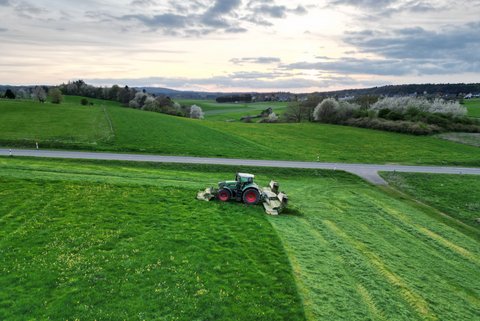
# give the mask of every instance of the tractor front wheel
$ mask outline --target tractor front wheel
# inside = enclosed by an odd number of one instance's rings
[[[231,196],[231,192],[227,189],[220,189],[222,190],[218,191],[217,198],[218,199],[223,202],[225,202],[229,200]]]
[[[260,194],[258,190],[253,188],[251,188],[244,191],[243,196],[242,198],[244,203],[249,205],[253,205],[257,204],[260,200]]]

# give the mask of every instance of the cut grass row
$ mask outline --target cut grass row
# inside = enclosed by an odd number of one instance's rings
[[[325,177],[322,171],[316,177],[288,181],[287,188],[292,204],[301,210],[301,215],[268,218],[273,226],[277,229],[292,263],[298,286],[304,302],[306,315],[311,320],[437,320],[475,319],[480,303],[480,280],[475,274],[480,266],[479,233],[474,231],[476,238],[471,236],[428,213],[425,209],[394,194],[374,188],[352,177]],[[466,181],[467,185],[472,186],[472,182]]]
[[[43,105],[30,102],[13,106],[8,102],[0,101],[0,112],[8,116],[9,122],[0,122],[0,143],[5,146],[35,147],[35,141],[39,141],[41,148],[60,148],[152,153],[176,155],[261,159],[277,159],[310,161],[376,163],[429,164],[480,166],[480,149],[474,147],[440,140],[433,137],[421,137],[335,125],[305,123],[297,124],[249,124],[194,120],[114,106],[110,103],[96,102],[94,106],[82,107],[68,101],[63,105]],[[78,117],[76,113],[85,113],[85,119]]]
[[[480,265],[478,240],[428,213],[409,199],[372,186],[349,174],[329,171],[239,168],[198,165],[139,164],[121,162],[38,160],[2,158],[0,177],[9,189],[2,190],[1,228],[11,236],[0,238],[0,269],[10,271],[0,277],[0,311],[13,319],[20,313],[27,318],[34,313],[55,318],[89,317],[98,319],[118,316],[129,319],[140,314],[147,319],[163,318],[194,319],[255,319],[302,320],[302,307],[295,291],[296,287],[308,320],[474,320],[480,307],[480,279],[476,276]],[[207,203],[194,200],[196,190],[232,176],[237,169],[258,174],[258,182],[264,186],[270,178],[277,179],[290,198],[291,206],[282,217],[266,217],[260,207],[251,208],[238,204]],[[290,265],[297,287],[291,283]],[[47,297],[46,303],[38,301],[38,297]],[[95,295],[99,289],[106,297]],[[290,264],[286,261],[282,248],[288,256]],[[232,295],[221,296],[222,290]],[[477,184],[466,180],[465,185]],[[60,310],[60,306],[72,307]]]

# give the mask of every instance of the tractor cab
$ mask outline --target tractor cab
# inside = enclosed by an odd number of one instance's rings
[[[253,174],[241,173],[237,173],[235,179],[236,182],[242,185],[249,184],[253,183],[254,177],[254,175]]]

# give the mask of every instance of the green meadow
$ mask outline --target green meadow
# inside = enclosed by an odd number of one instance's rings
[[[464,105],[467,107],[468,111],[468,115],[472,117],[480,117],[480,98],[474,98],[472,99],[464,100]]]
[[[480,177],[473,175],[450,175],[418,173],[383,173],[382,175],[391,185],[421,202],[428,204],[438,209],[446,216],[451,217],[464,224],[476,228],[480,227],[480,211]]]
[[[480,265],[479,231],[472,226],[466,234],[465,227],[443,218],[439,211],[450,211],[443,205],[458,197],[445,191],[438,199],[449,197],[446,201],[420,203],[407,192],[373,186],[352,175],[336,171],[326,171],[191,165],[90,161],[46,160],[0,157],[0,198],[0,320],[52,319],[79,320],[108,319],[189,320],[475,320],[480,308],[480,280],[477,275]],[[275,217],[265,215],[261,206],[248,207],[241,204],[196,201],[196,191],[225,179],[230,179],[239,170],[255,173],[259,185],[266,185],[270,179],[277,179],[290,198],[290,205],[283,215]],[[458,180],[474,189],[479,180],[466,180],[461,175]],[[453,178],[445,183],[455,187]]]
[[[259,114],[265,109],[270,108],[278,115],[284,112],[288,106],[288,102],[268,102],[246,103],[218,103],[213,100],[195,100],[181,99],[177,101],[184,105],[190,106],[194,104],[201,107],[205,114],[205,119],[216,121],[227,121],[231,122],[235,121],[238,122],[243,116],[255,116]]]
[[[444,141],[434,137],[422,137],[343,126],[313,123],[283,124],[232,123],[223,121],[195,120],[119,107],[113,102],[93,100],[94,106],[80,106],[80,97],[67,97],[66,102],[59,105],[34,103],[30,101],[0,101],[0,113],[5,121],[0,121],[0,144],[4,146],[33,148],[38,140],[40,148],[58,148],[126,152],[138,152],[177,155],[263,159],[280,159],[310,161],[380,163],[426,164],[477,166],[480,164],[480,150],[473,146]]]

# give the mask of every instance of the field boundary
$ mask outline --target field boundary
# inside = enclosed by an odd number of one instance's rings
[[[380,171],[385,172],[407,172],[426,173],[468,175],[480,175],[480,168],[468,167],[426,166],[392,165],[364,164],[334,163],[270,160],[233,159],[227,158],[213,158],[182,156],[170,156],[139,154],[125,154],[115,153],[93,152],[42,150],[14,149],[0,148],[0,156],[17,156],[49,158],[111,160],[143,162],[170,163],[199,164],[242,166],[269,167],[307,169],[324,169],[345,171],[358,176],[375,185],[389,185],[379,174]]]

